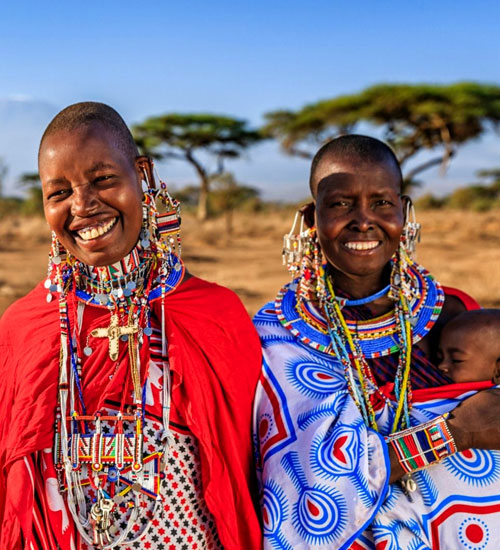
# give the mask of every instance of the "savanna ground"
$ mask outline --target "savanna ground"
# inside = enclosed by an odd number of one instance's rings
[[[274,297],[277,291],[288,279],[288,274],[281,261],[282,235],[289,231],[293,215],[292,210],[284,210],[256,214],[240,213],[235,215],[233,236],[228,239],[225,228],[225,219],[221,218],[200,224],[190,215],[183,216],[183,256],[187,266],[193,274],[229,287],[239,294],[250,314],[254,314],[261,305]],[[439,281],[446,285],[458,287],[474,296],[483,306],[500,307],[500,286],[497,275],[500,269],[500,211],[480,213],[446,210],[419,212],[419,220],[422,224],[422,241],[418,249],[418,260],[432,272]],[[0,314],[15,300],[25,294],[39,281],[46,276],[46,261],[49,244],[49,232],[44,220],[36,217],[28,218],[15,217],[0,220]]]

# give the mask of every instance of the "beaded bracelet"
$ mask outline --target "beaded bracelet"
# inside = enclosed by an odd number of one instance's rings
[[[448,415],[443,415],[425,423],[396,433],[386,438],[386,442],[391,445],[396,453],[399,462],[405,473],[409,473],[419,470],[439,461],[457,452],[457,448],[454,440],[450,432],[445,419]]]

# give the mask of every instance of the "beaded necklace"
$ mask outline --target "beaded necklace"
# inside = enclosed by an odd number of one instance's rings
[[[366,425],[378,431],[375,415],[370,397],[370,393],[376,393],[388,404],[392,407],[391,403],[379,389],[372,372],[361,350],[357,339],[348,327],[334,292],[331,278],[325,274],[327,294],[324,300],[324,309],[333,349],[341,361],[344,367],[345,375],[350,393],[363,416]],[[401,424],[401,428],[409,425],[409,412],[411,393],[409,378],[411,359],[411,326],[409,320],[409,312],[405,297],[401,295],[399,303],[395,305],[394,316],[401,343],[398,365],[395,378],[395,393],[397,404],[392,427],[392,432],[396,431]],[[404,411],[404,419],[401,418]]]
[[[363,298],[352,300],[344,298],[337,296],[335,297],[339,304],[342,309],[345,306],[354,307],[367,304],[373,302],[389,293],[391,288],[390,284],[385,287],[379,291],[373,294]]]
[[[182,262],[171,252],[176,248],[171,233],[178,233],[178,203],[170,198],[166,192],[150,189],[144,199],[144,225],[137,245],[128,256],[116,264],[104,267],[87,266],[66,254],[62,247],[52,253],[52,271],[47,281],[48,301],[52,300],[52,292],[58,292],[61,335],[59,385],[54,442],[54,462],[59,478],[60,491],[67,491],[67,504],[80,535],[87,543],[107,550],[123,543],[132,544],[140,539],[149,528],[157,511],[161,508],[162,500],[159,490],[162,465],[172,439],[169,429],[170,401],[170,373],[167,365],[163,365],[162,419],[165,433],[163,451],[144,456],[142,447],[148,365],[144,365],[145,372],[142,377],[139,347],[152,332],[150,321],[150,301],[157,298],[161,299],[162,357],[166,357],[167,346],[166,339],[164,299],[182,280],[184,273]],[[81,383],[82,355],[89,357],[93,353],[90,337],[109,339],[109,356],[112,361],[118,361],[120,342],[126,342],[129,369],[133,392],[133,409],[124,410],[126,392],[124,388],[121,406],[117,414],[89,413],[86,408]],[[90,305],[109,310],[110,325],[90,331],[83,348],[79,337],[86,305]],[[136,527],[140,514],[142,495],[154,499],[153,512],[144,526],[132,539],[128,536]],[[88,469],[88,481],[97,495],[89,511],[82,488],[82,465]],[[129,514],[126,526],[116,538],[111,537],[117,529],[114,524],[121,510]],[[73,292],[77,298],[76,313],[71,323],[67,296]],[[159,196],[171,209],[161,216],[156,212],[155,199]],[[102,429],[102,421],[113,426],[114,434],[105,434]],[[133,424],[133,431],[125,434],[124,421]]]
[[[367,425],[377,430],[371,396],[376,393],[393,411],[392,431],[408,426],[411,403],[411,388],[409,380],[412,345],[419,341],[432,327],[440,313],[444,302],[444,294],[440,286],[425,269],[413,262],[408,262],[404,276],[411,291],[399,289],[394,310],[374,319],[366,321],[346,320],[334,292],[331,280],[321,267],[319,274],[322,278],[324,291],[314,299],[305,299],[299,292],[299,279],[284,287],[278,295],[275,303],[278,319],[301,343],[318,351],[334,356],[342,363],[349,390]],[[366,359],[384,356],[396,352],[400,353],[394,384],[396,404],[392,402],[380,391]],[[319,302],[320,308],[315,307]]]

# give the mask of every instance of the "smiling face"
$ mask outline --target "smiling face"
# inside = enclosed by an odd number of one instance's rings
[[[437,367],[456,383],[472,382],[497,379],[500,362],[498,355],[498,331],[492,331],[479,320],[475,326],[470,322],[460,324],[459,319],[452,321],[445,326],[441,334],[438,355],[440,363]]]
[[[86,264],[96,266],[110,265],[120,260],[131,251],[138,239],[142,222],[142,175],[138,160],[130,159],[118,145],[116,135],[98,122],[72,131],[60,131],[49,136],[44,140],[39,157],[39,170],[42,183],[45,216],[49,225],[65,248],[73,255]]]
[[[384,270],[390,259],[397,249],[404,222],[403,203],[400,192],[401,186],[400,175],[393,164],[389,162],[367,163],[360,161],[333,159],[325,157],[316,168],[315,175],[316,204],[315,218],[319,241],[324,255],[331,267],[336,284],[345,279],[357,279],[370,278],[375,286],[381,282]]]

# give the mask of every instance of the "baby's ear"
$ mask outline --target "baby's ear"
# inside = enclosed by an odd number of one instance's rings
[[[500,384],[500,358],[497,358],[493,375],[493,377],[492,381],[496,384]]]

